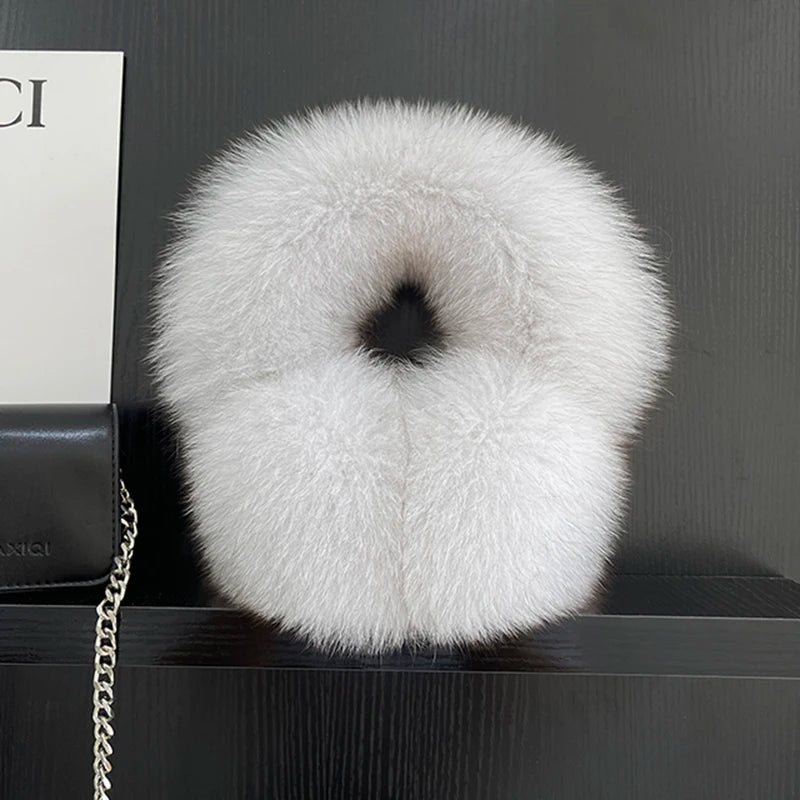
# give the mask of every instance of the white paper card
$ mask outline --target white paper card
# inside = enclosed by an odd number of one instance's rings
[[[0,403],[106,403],[110,400],[121,100],[123,53],[0,51]]]

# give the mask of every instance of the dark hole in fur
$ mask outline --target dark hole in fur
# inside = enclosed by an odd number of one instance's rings
[[[423,365],[426,354],[441,347],[443,340],[443,335],[433,311],[427,301],[421,287],[414,283],[406,282],[397,286],[390,299],[367,319],[360,329],[361,344],[375,357],[387,361]]]

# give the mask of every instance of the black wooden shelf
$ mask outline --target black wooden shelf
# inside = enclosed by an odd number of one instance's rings
[[[613,581],[598,613],[582,615],[528,635],[486,647],[463,649],[408,649],[378,657],[322,653],[294,637],[253,620],[232,609],[216,607],[165,607],[138,605],[122,608],[119,661],[122,666],[426,671],[517,672],[551,672],[600,675],[647,675],[800,678],[800,584],[780,578],[744,578],[620,576]],[[47,604],[43,594],[40,601],[0,604],[0,664],[90,665],[92,658],[94,608],[87,604]]]

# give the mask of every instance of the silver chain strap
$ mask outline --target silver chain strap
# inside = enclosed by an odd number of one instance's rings
[[[115,556],[112,570],[105,591],[104,598],[97,607],[96,631],[93,688],[94,759],[93,764],[94,782],[94,800],[109,800],[112,747],[111,743],[114,733],[111,723],[113,718],[114,683],[117,654],[117,632],[119,609],[124,598],[130,576],[131,561],[138,530],[138,515],[132,499],[123,481],[120,481],[120,493],[122,538],[119,555]]]

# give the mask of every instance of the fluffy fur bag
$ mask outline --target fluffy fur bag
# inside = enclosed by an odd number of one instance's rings
[[[163,265],[158,299],[157,374],[162,398],[177,422],[183,440],[196,534],[212,579],[231,601],[328,646],[377,652],[407,642],[450,644],[484,640],[536,626],[582,608],[598,585],[615,538],[627,484],[625,446],[636,431],[666,366],[669,314],[650,251],[612,190],[591,170],[551,141],[510,122],[460,108],[394,103],[360,104],[317,111],[265,129],[233,146],[203,175],[180,216],[181,230]],[[426,323],[426,334],[399,347],[381,341],[384,318],[404,309]]]

